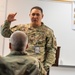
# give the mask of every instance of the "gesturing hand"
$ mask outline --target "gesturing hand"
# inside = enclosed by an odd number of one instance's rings
[[[7,18],[7,21],[10,22],[17,20],[15,19],[14,19],[17,13],[11,13],[13,14],[9,14]]]

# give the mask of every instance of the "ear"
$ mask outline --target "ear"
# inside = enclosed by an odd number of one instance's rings
[[[26,46],[26,50],[28,47],[28,43]]]
[[[30,13],[29,16],[30,18]]]
[[[11,49],[11,43],[9,43],[9,49]]]
[[[44,14],[42,14],[42,19],[44,16]]]

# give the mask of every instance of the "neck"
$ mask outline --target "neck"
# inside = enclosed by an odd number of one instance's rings
[[[37,24],[35,24],[31,23],[32,28],[33,27],[37,27],[41,26],[41,23]]]

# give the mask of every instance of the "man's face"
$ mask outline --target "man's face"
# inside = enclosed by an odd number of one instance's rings
[[[36,9],[32,9],[32,10],[29,15],[31,20],[31,23],[34,25],[41,25],[41,21],[43,17],[43,14],[40,10]]]

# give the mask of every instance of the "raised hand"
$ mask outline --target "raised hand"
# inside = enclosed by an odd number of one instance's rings
[[[11,13],[13,14],[9,14],[7,18],[7,21],[10,22],[17,20],[15,18],[15,17],[17,13]]]

